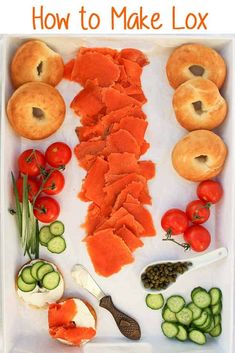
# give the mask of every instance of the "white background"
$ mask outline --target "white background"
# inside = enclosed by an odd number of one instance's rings
[[[155,12],[160,12],[163,24],[162,28],[158,31],[151,30],[133,31],[128,32],[135,33],[169,33],[186,33],[190,34],[205,33],[217,33],[221,34],[230,33],[235,33],[235,27],[234,14],[235,4],[234,0],[147,0],[143,1],[137,0],[84,0],[82,1],[76,0],[0,0],[0,33],[33,33],[32,18],[32,7],[35,6],[38,10],[42,4],[45,11],[50,12],[57,13],[62,16],[69,12],[71,13],[69,30],[45,30],[40,32],[45,33],[69,33],[78,34],[83,32],[80,25],[78,12],[83,4],[89,13],[93,11],[100,13],[101,19],[101,24],[98,30],[92,31],[84,31],[89,34],[108,33],[127,33],[128,31],[124,31],[120,19],[115,31],[111,31],[110,16],[110,10],[111,6],[115,6],[119,10],[126,5],[128,9],[128,13],[138,11],[140,6],[143,6],[145,14],[151,14]],[[171,20],[172,6],[176,6],[177,21],[179,25],[183,25],[185,16],[190,12],[199,13],[209,13],[207,20],[208,29],[192,30],[172,30]]]

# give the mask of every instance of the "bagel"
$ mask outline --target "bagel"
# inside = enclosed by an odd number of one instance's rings
[[[173,106],[177,119],[181,126],[190,131],[200,129],[204,129],[211,130],[219,126],[225,119],[227,111],[227,105],[225,99],[221,95],[216,85],[212,81],[202,78],[194,78],[180,85],[176,90],[173,97]]]
[[[96,333],[96,328],[97,320],[96,313],[93,307],[87,302],[78,298],[67,298],[59,301],[59,303],[54,303],[49,306],[48,315],[49,333],[52,338],[56,339],[65,344],[73,346],[80,346],[88,342],[95,337]]]
[[[64,120],[66,108],[65,107],[65,103],[59,92],[53,87],[47,84],[38,82],[30,82],[19,87],[13,94],[9,100],[7,106],[7,115],[10,123],[16,133],[23,137],[33,140],[37,140],[46,138],[56,132],[62,124]]]
[[[182,138],[175,146],[172,153],[172,164],[177,173],[184,178],[191,181],[201,181],[209,179],[218,175],[222,171],[227,154],[227,149],[225,144],[219,136],[208,130],[198,130],[191,132]]]
[[[43,42],[36,40],[32,40],[26,42],[18,48],[12,60],[10,68],[10,73],[13,86],[17,88],[23,84],[29,82],[38,81],[46,83],[55,86],[62,80],[64,71],[64,65],[62,57],[51,49]]]
[[[188,80],[199,76],[210,80],[214,82],[218,88],[221,88],[224,82],[226,75],[226,65],[222,57],[213,49],[200,44],[186,44],[179,47],[173,51],[168,60],[166,67],[166,71],[169,82],[171,86],[175,89],[184,82]]]

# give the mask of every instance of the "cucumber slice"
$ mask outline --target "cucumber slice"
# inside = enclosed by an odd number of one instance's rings
[[[191,295],[192,300],[193,300],[193,296],[199,291],[203,290],[203,288],[199,286],[200,287],[196,287],[192,290]]]
[[[172,312],[176,313],[180,311],[185,305],[185,301],[183,297],[179,296],[171,296],[167,301],[167,305]]]
[[[44,226],[40,229],[39,236],[39,240],[41,245],[46,246],[47,246],[48,242],[54,237],[52,233],[51,234],[49,226]]]
[[[199,326],[203,325],[206,321],[208,317],[208,313],[205,311],[203,311],[201,315],[198,319],[194,320],[193,323],[195,326]]]
[[[176,314],[171,311],[167,306],[165,306],[162,313],[162,316],[165,321],[172,322],[177,322]]]
[[[195,330],[195,329],[190,332],[189,333],[189,339],[193,342],[199,345],[204,345],[206,342],[206,338],[205,334],[198,330]]]
[[[214,316],[214,320],[215,326],[216,326],[221,323],[221,314],[217,314],[215,315]]]
[[[204,290],[199,290],[201,291],[197,291],[193,296],[193,301],[195,305],[202,309],[207,308],[211,303],[211,298],[209,294]]]
[[[146,297],[146,305],[150,308],[154,310],[157,310],[162,308],[164,304],[164,299],[162,295],[163,294],[148,294]]]
[[[176,339],[178,339],[180,341],[186,341],[188,337],[187,331],[186,330],[182,325],[178,325],[178,331],[179,329],[177,336],[176,334]]]
[[[178,326],[175,324],[167,322],[163,322],[161,326],[162,331],[165,336],[169,338],[173,338],[176,337],[179,331]]]
[[[192,311],[193,315],[193,320],[194,320],[198,319],[201,315],[202,311],[203,310],[198,307],[192,302],[188,304],[187,307]]]
[[[37,274],[37,272],[39,268],[40,267],[46,263],[42,261],[37,261],[39,262],[36,262],[32,265],[31,270],[31,274],[33,278],[37,281],[38,281]]]
[[[221,301],[219,302],[215,305],[212,305],[211,308],[213,315],[216,315],[221,313],[222,309],[222,303]]]
[[[49,227],[51,233],[55,236],[59,236],[63,235],[63,234],[65,230],[64,224],[60,221],[56,221],[52,223],[51,223]]]
[[[31,266],[28,266],[24,268],[21,273],[21,277],[23,281],[27,284],[32,284],[36,282],[35,278],[31,275]]]
[[[187,325],[187,327],[191,323],[193,318],[193,314],[191,310],[190,309],[185,307],[186,308],[183,308],[180,312],[176,313],[176,317],[179,323],[184,324],[182,325]]]
[[[41,281],[46,274],[54,271],[54,269],[52,265],[50,264],[46,263],[40,267],[39,268],[37,272],[37,276],[39,281]]]
[[[59,254],[63,252],[66,248],[66,243],[64,239],[60,236],[57,236],[50,240],[47,246],[48,250],[53,253]]]
[[[222,298],[222,293],[220,289],[218,288],[211,288],[209,292],[209,293],[211,297],[211,305],[215,305],[219,303],[220,300],[221,302]]]
[[[52,290],[59,286],[60,280],[60,276],[58,272],[53,271],[48,273],[43,277],[42,284],[45,289]]]
[[[36,286],[36,282],[32,283],[33,284],[28,284],[24,282],[21,276],[19,276],[17,281],[17,285],[19,289],[20,290],[24,292],[30,292],[34,290]]]
[[[216,325],[215,324],[214,318],[212,316],[211,319],[211,323],[209,327],[203,331],[206,333],[207,333],[211,332]]]
[[[218,324],[218,326],[217,324],[209,334],[213,337],[217,337],[222,333],[222,329],[221,324]]]
[[[204,332],[205,331],[211,326],[212,317],[211,313],[210,315],[209,313],[207,319],[203,325],[198,326],[199,329]]]

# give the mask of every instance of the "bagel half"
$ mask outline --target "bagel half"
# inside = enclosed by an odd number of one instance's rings
[[[64,71],[64,65],[62,57],[57,53],[48,47],[44,42],[36,40],[32,40],[26,42],[18,48],[11,62],[10,71],[12,83],[15,88],[17,88],[23,84],[29,82],[37,81],[46,83],[55,86],[62,80]]]
[[[220,137],[212,132],[207,130],[198,130],[191,132],[182,138],[175,146],[172,152],[172,163],[174,168],[179,175],[188,180],[197,182],[209,179],[215,177],[222,171],[227,155],[227,147]]]
[[[173,106],[176,117],[181,126],[190,131],[201,129],[211,130],[219,126],[225,119],[227,112],[227,104],[225,100],[221,95],[216,85],[212,81],[202,78],[194,78],[180,85],[176,90],[173,97]]]
[[[169,82],[171,86],[175,89],[180,85],[186,81],[196,77],[201,77],[206,78],[214,82],[218,88],[221,88],[224,82],[226,75],[226,65],[223,58],[213,49],[200,44],[185,44],[175,49],[169,58],[166,67],[166,71]]]
[[[57,131],[64,121],[66,109],[64,100],[58,90],[47,84],[39,82],[30,82],[19,87],[13,94],[9,100],[7,106],[7,115],[12,128],[21,136],[33,140],[38,140],[43,139],[51,135]]]

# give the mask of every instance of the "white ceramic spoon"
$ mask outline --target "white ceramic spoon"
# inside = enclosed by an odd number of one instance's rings
[[[169,284],[167,288],[160,290],[151,289],[145,288],[141,280],[140,279],[141,283],[143,289],[148,293],[161,293],[165,292],[175,284],[179,279],[181,280],[185,274],[189,274],[188,273],[201,268],[202,267],[207,266],[213,263],[221,260],[227,256],[228,252],[226,248],[222,247],[215,250],[199,256],[187,259],[179,260],[167,260],[155,262],[153,262],[144,267],[142,271],[141,272],[142,275],[148,267],[154,265],[156,265],[164,263],[191,262],[192,264],[187,271],[182,274],[178,274],[176,281]]]

